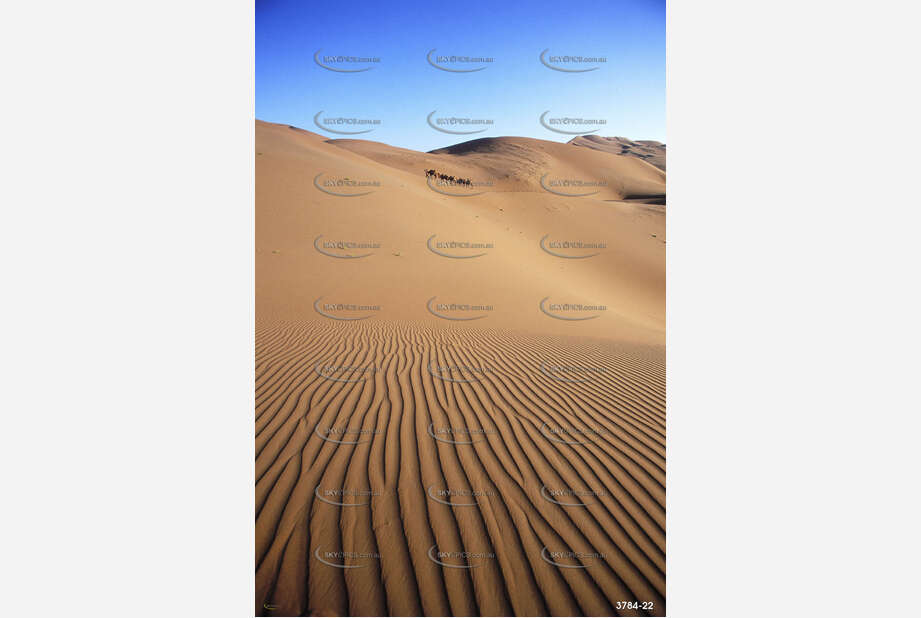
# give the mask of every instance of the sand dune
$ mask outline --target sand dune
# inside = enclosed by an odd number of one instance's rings
[[[624,194],[664,195],[664,173],[641,161],[563,144],[505,137],[508,144],[529,144],[528,156],[513,156],[507,147],[501,153],[425,154],[357,140],[323,140],[320,136],[281,125],[257,124],[256,237],[257,311],[292,319],[316,319],[315,302],[375,305],[374,319],[441,321],[427,311],[426,301],[493,306],[477,327],[510,327],[544,333],[590,335],[642,342],[663,343],[665,307],[665,209],[661,206],[624,202]],[[487,182],[501,157],[509,158],[508,167],[529,167],[529,174],[508,178],[499,173],[494,185],[467,190],[453,187],[434,187],[426,182],[423,170],[433,168]],[[539,308],[544,297],[551,303],[603,306],[595,318],[576,323],[550,318]],[[313,242],[321,235],[320,243],[346,240],[358,243],[377,243],[380,247],[351,251],[364,258],[338,259],[318,251]],[[486,254],[472,259],[450,259],[433,252],[427,244],[434,234],[433,243],[467,242],[492,246],[483,250],[444,251],[458,255]],[[344,179],[380,183],[375,187],[339,187],[337,193],[369,193],[345,198],[320,191],[315,184]],[[552,244],[570,242],[605,245],[599,250],[554,250]],[[553,185],[571,181],[606,182],[589,187]],[[577,257],[564,259],[542,249],[542,243],[553,252]],[[498,140],[476,140],[495,145]]]
[[[603,137],[595,135],[578,136],[570,141],[569,144],[586,147],[614,154],[639,158],[664,171],[666,167],[666,146],[660,142],[649,140],[634,141],[623,137]]]
[[[665,195],[665,173],[635,157],[527,138],[491,138],[424,153],[361,140],[334,140],[283,125],[256,122],[256,615],[665,615],[665,559],[664,206],[628,201]],[[434,183],[423,174],[431,168],[480,183],[470,188]]]
[[[330,140],[330,144],[356,153],[396,169],[413,172],[428,167],[449,167],[473,178],[493,180],[497,185],[496,191],[540,191],[540,177],[546,173],[561,175],[568,173],[589,180],[608,180],[608,185],[602,188],[602,196],[609,198],[622,198],[627,195],[661,196],[664,192],[665,175],[661,170],[649,168],[634,156],[607,156],[599,151],[575,149],[566,144],[530,138],[513,137],[478,139],[425,153],[395,148],[382,144],[360,140],[344,139]]]

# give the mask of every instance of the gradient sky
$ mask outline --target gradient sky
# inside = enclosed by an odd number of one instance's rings
[[[300,0],[256,0],[256,76],[256,117],[262,120],[293,125],[334,138],[349,136],[326,133],[314,124],[314,115],[379,119],[382,123],[372,132],[353,137],[424,151],[483,137],[522,136],[565,142],[576,136],[552,133],[539,124],[540,114],[550,109],[549,115],[606,119],[608,124],[595,134],[665,141],[665,0],[550,2],[543,0],[524,2],[375,2],[311,3]],[[484,132],[473,135],[447,135],[430,128],[425,118],[436,109],[438,116],[489,118],[496,123]],[[598,70],[585,73],[561,73],[540,64],[539,53],[548,48],[551,55],[576,55],[608,58]],[[473,73],[451,73],[434,69],[425,56],[434,47],[437,54],[495,58],[485,70]],[[372,70],[359,73],[337,73],[319,67],[313,59],[319,49],[323,54],[381,58]]]

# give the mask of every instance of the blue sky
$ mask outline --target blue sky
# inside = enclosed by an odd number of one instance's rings
[[[262,120],[290,124],[334,138],[350,136],[327,133],[314,124],[314,115],[381,120],[375,130],[354,137],[425,151],[481,137],[522,136],[566,142],[575,136],[555,133],[540,125],[540,114],[607,120],[598,135],[665,141],[665,1],[510,2],[381,2],[309,3],[302,0],[256,0],[256,117]],[[477,135],[447,135],[428,126],[426,116],[437,110],[435,117],[490,119],[495,123]],[[554,64],[574,68],[600,66],[595,72],[563,73],[546,68],[538,59],[545,48],[550,56],[575,55],[607,58],[601,64]],[[456,73],[434,69],[425,57],[434,48],[436,56],[493,57],[493,63],[459,64],[439,63],[449,68],[488,67],[478,72]],[[322,56],[351,56],[380,58],[373,64],[332,63],[337,68],[374,68],[358,73],[333,72],[318,66],[313,57],[319,49]]]

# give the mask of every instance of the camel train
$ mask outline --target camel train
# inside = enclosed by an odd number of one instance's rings
[[[466,187],[472,187],[472,182],[470,179],[460,178],[456,178],[453,176],[440,173],[433,169],[429,169],[425,171],[426,178],[430,177],[444,182],[451,185],[458,185]]]

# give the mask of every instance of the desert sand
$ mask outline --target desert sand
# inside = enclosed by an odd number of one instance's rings
[[[575,138],[568,143],[575,145],[586,147],[615,154],[640,158],[660,169],[666,171],[666,147],[663,143],[652,140],[644,140],[636,141],[621,137],[605,137],[594,135],[586,135]]]
[[[288,126],[256,121],[256,615],[283,616],[308,615],[665,615],[665,172],[641,157],[586,146],[515,137],[479,139],[424,154],[366,140],[332,139]],[[473,181],[469,187],[425,177],[429,169]]]

